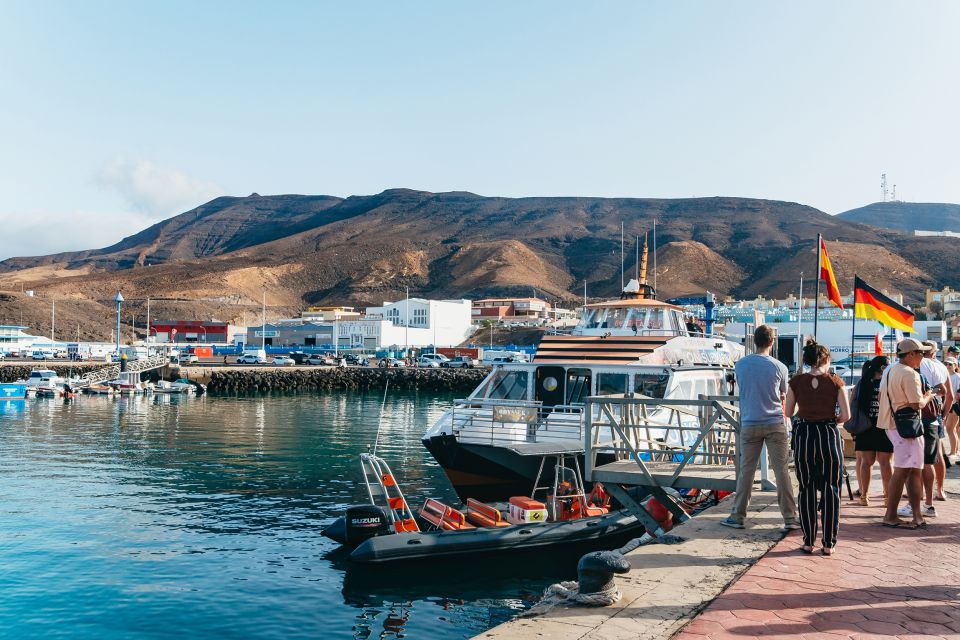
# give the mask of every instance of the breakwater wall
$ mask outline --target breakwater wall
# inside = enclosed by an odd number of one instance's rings
[[[465,394],[473,390],[487,374],[487,369],[388,369],[349,367],[345,368],[329,367],[325,368],[302,368],[286,370],[245,368],[207,371],[205,376],[194,376],[184,369],[181,373],[191,378],[205,383],[209,393],[239,393],[278,392],[349,389],[354,390],[383,389],[388,380],[391,389],[461,392]]]
[[[55,364],[47,362],[39,362],[36,364],[3,364],[0,368],[0,382],[13,382],[17,380],[27,379],[33,370],[39,368],[54,370],[58,375],[65,377],[69,375],[82,375],[88,372],[104,368],[110,365],[102,363],[93,363],[71,364],[59,363]]]

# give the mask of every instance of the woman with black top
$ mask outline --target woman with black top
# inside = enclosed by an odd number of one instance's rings
[[[785,409],[788,416],[797,414],[793,421],[793,437],[795,466],[799,487],[798,504],[803,540],[802,552],[812,554],[818,527],[818,503],[821,508],[823,535],[822,555],[832,555],[836,544],[839,525],[840,489],[843,466],[843,446],[837,423],[847,421],[850,416],[849,402],[842,380],[830,372],[831,355],[828,348],[809,338],[803,350],[803,363],[811,368],[809,372],[796,375],[789,381]]]
[[[893,447],[885,431],[876,427],[879,410],[879,389],[883,372],[889,364],[889,359],[885,356],[876,356],[864,364],[862,376],[855,390],[856,406],[851,408],[858,410],[868,417],[871,424],[870,428],[854,436],[856,456],[856,472],[859,491],[859,503],[863,506],[870,506],[869,491],[873,464],[879,463],[884,491],[893,473]]]

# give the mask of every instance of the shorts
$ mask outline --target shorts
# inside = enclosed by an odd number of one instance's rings
[[[894,468],[899,468],[922,469],[924,456],[924,438],[903,439],[895,429],[887,429],[886,433],[893,447]]]
[[[923,460],[925,465],[932,465],[937,463],[939,456],[940,431],[943,427],[939,420],[928,422],[924,420],[923,447]]]
[[[960,417],[960,403],[955,402],[952,406],[951,410],[959,417]]]

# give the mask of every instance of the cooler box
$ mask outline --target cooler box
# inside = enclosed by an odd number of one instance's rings
[[[545,504],[524,496],[510,497],[507,519],[511,524],[530,524],[543,523],[547,521],[547,513]]]

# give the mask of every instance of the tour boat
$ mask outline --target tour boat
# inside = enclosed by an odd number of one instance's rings
[[[523,492],[537,473],[543,455],[576,454],[583,463],[586,397],[621,394],[642,398],[696,399],[700,396],[729,395],[733,364],[745,353],[742,345],[704,332],[686,320],[683,308],[654,299],[650,286],[632,279],[620,299],[585,305],[581,320],[570,336],[543,336],[531,362],[498,364],[467,398],[457,400],[426,432],[421,441],[444,470],[459,496],[493,501]],[[650,434],[667,439],[667,444],[685,445],[676,430]],[[696,417],[683,417],[684,426],[697,426]],[[661,407],[665,417],[671,410]]]

